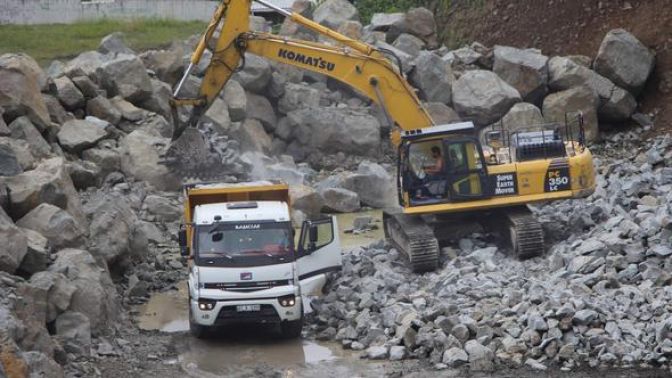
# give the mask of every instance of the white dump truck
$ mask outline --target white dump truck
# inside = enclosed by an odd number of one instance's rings
[[[284,337],[299,337],[302,328],[304,311],[302,297],[320,290],[326,281],[327,273],[341,268],[342,260],[338,229],[335,219],[330,217],[318,220],[304,222],[297,240],[290,216],[289,188],[285,183],[274,181],[259,181],[247,183],[227,184],[215,183],[186,185],[184,189],[185,206],[184,223],[178,235],[182,255],[188,257],[189,320],[191,333],[200,338],[212,327],[245,322],[278,324]]]

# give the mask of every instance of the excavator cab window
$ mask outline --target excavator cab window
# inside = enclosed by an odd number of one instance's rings
[[[485,196],[489,192],[486,188],[487,182],[487,171],[485,167],[485,163],[480,146],[476,141],[469,139],[463,139],[459,140],[446,140],[444,148],[448,153],[447,159],[448,163],[447,177],[450,197],[455,200],[480,198]]]
[[[407,153],[402,155],[408,156],[401,165],[402,169],[402,183],[404,186],[404,191],[408,193],[411,205],[420,205],[444,202],[447,198],[447,191],[446,162],[443,143],[440,138],[434,140],[415,142],[406,145]]]

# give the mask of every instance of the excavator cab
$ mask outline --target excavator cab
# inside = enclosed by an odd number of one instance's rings
[[[480,143],[474,135],[474,126],[469,122],[450,125],[442,125],[406,133],[402,137],[399,154],[400,158],[399,180],[402,196],[400,200],[402,206],[420,206],[485,198],[489,196],[488,175],[485,159]]]

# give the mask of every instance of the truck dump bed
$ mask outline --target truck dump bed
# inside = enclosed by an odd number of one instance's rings
[[[197,205],[243,201],[281,201],[289,203],[289,188],[287,184],[281,181],[273,180],[271,181],[257,181],[231,184],[225,183],[211,183],[189,184],[184,186],[185,208],[184,221],[188,224],[192,222],[193,210]]]

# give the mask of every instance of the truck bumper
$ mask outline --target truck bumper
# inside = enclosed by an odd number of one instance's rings
[[[198,300],[191,300],[190,303],[194,323],[204,326],[220,326],[243,323],[280,323],[286,321],[292,321],[300,319],[302,315],[302,308],[301,306],[302,298],[297,295],[294,306],[287,307],[281,306],[277,298],[262,298],[251,300],[237,300],[233,301],[225,300],[217,300],[215,307],[211,310],[200,310],[198,304]],[[238,311],[240,305],[259,305],[259,311]]]

